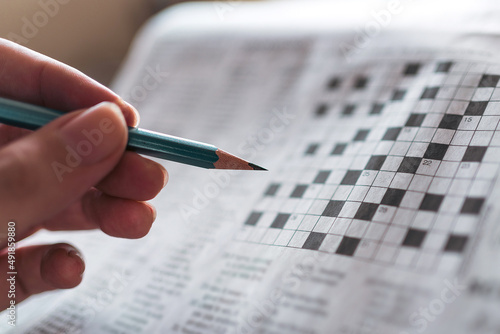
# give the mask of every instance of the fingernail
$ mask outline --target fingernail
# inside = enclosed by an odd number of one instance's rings
[[[140,119],[140,117],[139,113],[136,108],[129,103],[124,100],[120,98],[118,102],[117,103],[123,112],[126,120],[127,125],[133,127],[137,127],[139,123]]]
[[[151,212],[151,213],[153,216],[153,223],[156,220],[157,214],[156,208],[151,204],[149,203],[145,203],[149,208]]]
[[[80,276],[82,276],[85,270],[85,263],[81,254],[75,250],[70,250],[67,255],[74,260],[78,262],[81,267],[80,272]]]
[[[164,178],[163,183],[163,189],[166,186],[169,180],[169,175],[166,169],[161,165],[160,166],[160,167],[162,170]]]
[[[69,167],[75,167],[79,165],[91,165],[104,160],[119,149],[125,148],[127,130],[125,121],[121,110],[116,104],[108,102],[103,102],[83,112],[64,125],[60,130],[60,135],[64,142],[66,152],[66,161]]]

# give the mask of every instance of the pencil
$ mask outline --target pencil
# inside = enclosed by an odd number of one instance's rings
[[[212,145],[138,128],[129,127],[127,149],[138,153],[180,163],[204,168],[215,169],[256,170],[267,170],[261,167],[230,154]],[[35,130],[64,114],[63,112],[26,103],[12,100],[4,98],[0,98],[0,123],[31,130]]]

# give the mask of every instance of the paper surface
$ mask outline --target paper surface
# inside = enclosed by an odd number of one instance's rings
[[[307,31],[298,26],[283,30],[301,7],[279,2],[267,5],[238,5],[229,10],[216,4],[198,5],[160,15],[144,30],[114,87],[142,112],[141,127],[209,143],[270,169],[269,173],[209,171],[167,162],[171,183],[154,201],[159,215],[148,237],[136,241],[113,239],[99,232],[39,234],[34,241],[68,240],[81,249],[88,265],[82,286],[72,290],[41,295],[21,304],[17,328],[0,324],[8,333],[499,333],[500,247],[498,174],[500,165],[500,86],[499,37],[490,33],[496,26],[487,19],[494,7],[457,8],[448,19],[468,23],[454,30],[438,21],[432,34],[422,23],[427,14],[424,4],[404,3],[404,10],[362,44],[356,44],[366,24],[380,22],[369,14],[372,7],[379,15],[389,5],[383,1],[359,11],[352,24],[342,21]],[[281,10],[286,13],[278,21],[270,19]],[[189,18],[199,18],[194,26],[184,23]],[[316,13],[326,13],[317,2]],[[261,29],[272,26],[265,35]]]

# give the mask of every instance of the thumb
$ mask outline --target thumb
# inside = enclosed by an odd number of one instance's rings
[[[104,102],[88,110],[82,110],[64,115],[35,132],[0,149],[0,222],[15,221],[18,228],[16,234],[21,235],[36,224],[54,215],[82,196],[88,189],[97,183],[112,170],[122,156],[127,140],[127,127],[122,113],[118,106],[109,102]]]

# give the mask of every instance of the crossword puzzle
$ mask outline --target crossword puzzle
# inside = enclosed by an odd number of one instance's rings
[[[297,151],[291,154],[287,164],[266,190],[262,198],[247,218],[237,239],[246,242],[319,251],[401,268],[423,271],[453,271],[459,268],[478,228],[500,166],[500,131],[497,127],[500,120],[500,67],[493,64],[440,60],[436,61],[392,61],[356,67],[329,76],[322,88],[303,137],[297,141]]]

